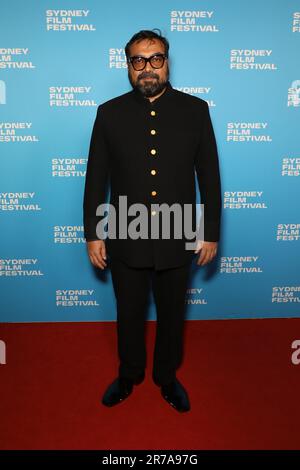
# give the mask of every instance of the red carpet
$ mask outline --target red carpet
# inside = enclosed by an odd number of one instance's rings
[[[158,389],[151,380],[151,373],[155,323],[148,321],[147,336],[148,364],[145,382],[135,387],[132,395],[114,408],[106,408],[100,402],[104,389],[115,377],[117,372],[115,323],[50,323],[0,324],[0,339],[5,341],[7,350],[6,365],[0,365],[0,449],[226,449],[300,449],[300,443],[300,394],[300,365],[292,365],[291,358],[293,341],[300,338],[300,319],[268,319],[260,320],[186,321],[184,361],[177,374],[189,393],[192,411],[181,415],[163,400]]]

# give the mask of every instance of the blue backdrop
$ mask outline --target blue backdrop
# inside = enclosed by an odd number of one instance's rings
[[[234,1],[154,0],[149,4],[138,1],[52,1],[1,1],[0,30],[0,197],[1,237],[0,244],[1,322],[114,320],[117,316],[109,269],[104,272],[94,269],[88,258],[83,234],[82,215],[83,188],[90,136],[98,104],[130,90],[123,47],[133,34],[142,29],[160,28],[170,43],[170,81],[173,87],[200,97],[208,102],[218,144],[223,194],[222,234],[217,262],[205,267],[194,266],[187,296],[187,319],[276,317],[300,317],[299,246],[300,213],[299,209],[300,189],[299,113],[300,95],[300,9],[298,1],[253,0],[249,2]],[[152,298],[149,320],[156,317]]]

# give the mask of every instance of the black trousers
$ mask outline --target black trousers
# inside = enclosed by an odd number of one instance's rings
[[[117,304],[117,329],[119,364],[119,376],[129,377],[134,379],[145,371],[146,363],[145,330],[145,317],[150,291],[152,287],[157,316],[155,345],[152,372],[152,378],[157,385],[166,384],[176,378],[176,370],[182,361],[183,349],[183,332],[185,312],[185,299],[189,276],[191,263],[175,268],[156,270],[152,267],[138,268],[129,266],[120,260],[116,259],[110,259],[112,281]]]

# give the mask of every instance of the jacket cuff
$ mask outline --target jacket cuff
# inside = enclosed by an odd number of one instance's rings
[[[88,217],[84,218],[84,238],[88,241],[97,240],[101,240],[105,238],[104,234],[102,234],[104,235],[99,237],[96,232],[96,228],[98,223],[105,217],[103,216],[96,216],[92,217]]]
[[[205,220],[204,223],[204,241],[213,241],[218,242],[220,238],[220,223],[215,221],[209,221]]]

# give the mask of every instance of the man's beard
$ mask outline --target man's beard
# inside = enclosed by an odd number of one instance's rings
[[[160,80],[158,75],[154,72],[141,72],[141,73],[136,83],[134,83],[131,77],[130,73],[128,73],[128,77],[133,89],[138,91],[145,97],[153,97],[159,94],[165,87],[169,79],[169,71],[167,68],[166,78],[161,80]],[[151,78],[151,80],[141,80],[147,77]]]

